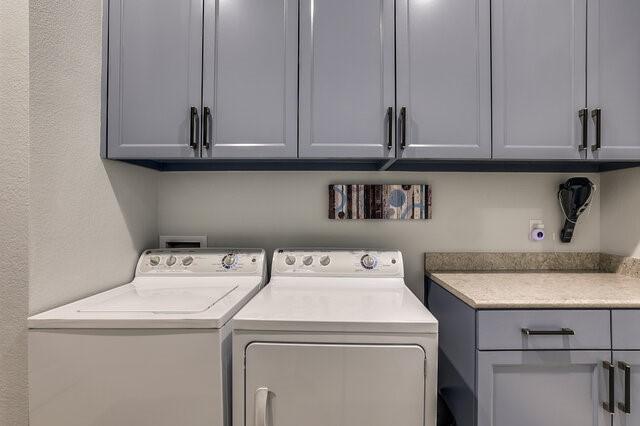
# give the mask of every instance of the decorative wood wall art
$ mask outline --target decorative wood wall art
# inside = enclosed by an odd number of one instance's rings
[[[329,186],[329,218],[338,220],[357,219],[422,220],[431,218],[431,191],[429,186],[420,184],[402,185],[334,184]]]

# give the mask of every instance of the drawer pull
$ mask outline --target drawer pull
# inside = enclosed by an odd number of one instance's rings
[[[568,328],[563,328],[559,330],[534,330],[527,328],[522,328],[522,334],[529,336],[571,336],[576,334],[572,329]]]
[[[618,368],[624,372],[624,381],[625,379],[624,388],[624,403],[618,403],[618,408],[623,412],[627,414],[631,414],[631,366],[624,362],[620,361],[618,364]]]

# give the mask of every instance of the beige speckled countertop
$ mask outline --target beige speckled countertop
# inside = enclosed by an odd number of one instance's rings
[[[584,272],[489,272],[475,273],[471,272],[461,273],[446,272],[440,273],[427,273],[427,276],[472,307],[478,309],[557,308],[640,308],[640,279],[614,273]]]

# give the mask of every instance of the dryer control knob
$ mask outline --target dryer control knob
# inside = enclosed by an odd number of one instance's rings
[[[307,266],[310,266],[313,262],[313,257],[311,256],[305,256],[303,259],[303,264]]]
[[[149,258],[149,262],[151,266],[157,266],[160,262],[160,257],[154,255]]]
[[[183,257],[182,263],[184,266],[188,266],[192,264],[193,262],[193,258],[192,256],[188,256],[184,258]]]
[[[223,266],[228,269],[232,267],[237,261],[237,257],[234,253],[230,253],[226,255],[225,255],[222,261]]]
[[[285,257],[285,263],[290,266],[295,264],[296,260],[297,259],[293,256],[288,255],[288,256]]]
[[[376,265],[376,258],[368,254],[365,254],[361,259],[361,264],[364,268],[369,269],[373,269]]]
[[[167,266],[172,266],[176,263],[177,259],[174,255],[172,255],[168,257],[166,261]]]
[[[320,264],[323,266],[328,266],[331,260],[329,256],[325,255],[320,258]]]

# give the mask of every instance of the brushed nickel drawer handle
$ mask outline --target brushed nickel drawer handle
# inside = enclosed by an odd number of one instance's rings
[[[563,328],[559,330],[534,330],[527,328],[522,328],[521,330],[523,335],[532,336],[571,336],[576,334],[572,329],[568,328]]]

